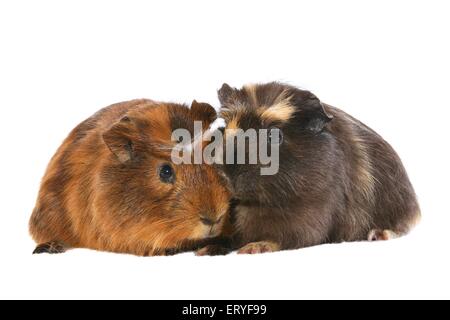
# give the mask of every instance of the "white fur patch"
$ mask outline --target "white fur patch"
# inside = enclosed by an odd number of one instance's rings
[[[208,131],[215,132],[213,131],[217,130],[221,128],[225,128],[226,127],[226,123],[225,119],[221,118],[217,118],[214,122],[211,123],[208,129]]]

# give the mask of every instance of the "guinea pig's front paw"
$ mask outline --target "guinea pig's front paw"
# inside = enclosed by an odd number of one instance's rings
[[[38,245],[33,252],[33,254],[43,254],[41,253],[56,254],[63,253],[66,251],[66,247],[61,243],[56,241],[52,241],[52,242],[43,243]]]
[[[393,231],[389,230],[374,229],[368,232],[368,241],[372,242],[375,241],[385,241],[397,238],[399,237],[399,235]]]
[[[278,251],[280,250],[280,246],[276,243],[268,241],[262,241],[260,242],[256,242],[250,243],[239,249],[237,253],[240,254],[256,254],[272,252]]]
[[[219,245],[208,245],[200,249],[195,252],[196,256],[212,256],[225,255],[229,254],[232,250],[223,246]]]

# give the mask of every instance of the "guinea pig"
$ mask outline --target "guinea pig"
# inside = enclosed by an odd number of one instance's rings
[[[38,245],[33,253],[61,253],[70,248],[85,248],[143,256],[152,255],[164,255],[170,252],[187,250],[197,241],[214,237],[220,233],[225,222],[230,198],[226,180],[213,166],[205,165],[174,164],[171,151],[177,142],[172,141],[172,132],[180,127],[192,132],[195,121],[201,121],[205,128],[217,118],[216,112],[209,104],[193,102],[191,108],[181,104],[155,102],[150,100],[134,100],[112,105],[101,110],[73,130],[52,159],[42,182],[36,206],[29,222],[30,233]]]
[[[258,253],[300,248],[327,243],[385,240],[406,234],[420,218],[420,212],[415,193],[400,159],[394,150],[381,136],[359,121],[337,108],[324,104],[312,93],[284,84],[274,83],[247,85],[240,89],[233,88],[226,84],[218,91],[221,108],[220,115],[227,123],[225,140],[235,138],[228,133],[229,129],[271,129],[278,129],[275,141],[279,151],[279,168],[275,175],[261,175],[261,163],[249,164],[224,163],[223,170],[231,182],[232,196],[235,203],[232,215],[234,232],[232,249],[239,249],[238,253]],[[200,253],[210,254],[207,247]],[[268,143],[274,143],[269,136]]]

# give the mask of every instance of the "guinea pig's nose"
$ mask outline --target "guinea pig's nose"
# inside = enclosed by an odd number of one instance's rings
[[[201,222],[206,225],[209,226],[213,225],[217,222],[215,221],[210,218],[202,216],[203,217],[200,217]]]

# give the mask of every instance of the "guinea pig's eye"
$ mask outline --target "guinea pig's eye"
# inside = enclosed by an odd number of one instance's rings
[[[159,169],[159,176],[161,181],[165,183],[173,183],[174,181],[174,171],[172,167],[170,165],[166,164],[164,165],[162,165]]]
[[[281,145],[283,143],[284,137],[282,132],[279,128],[275,127],[273,127],[269,129],[268,134],[268,143],[271,144],[277,144]]]

